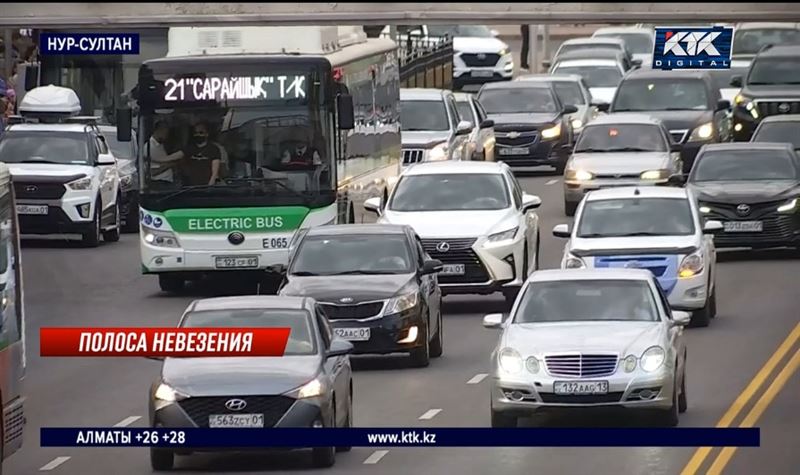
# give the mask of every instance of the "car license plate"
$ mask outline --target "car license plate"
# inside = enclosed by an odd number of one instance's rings
[[[465,275],[465,264],[445,264],[442,268],[440,275]]]
[[[259,260],[258,256],[219,256],[215,258],[215,268],[257,268],[259,264]]]
[[[262,238],[262,247],[265,249],[288,249],[289,245],[290,237],[288,236],[274,236],[276,237]]]
[[[209,428],[264,428],[264,414],[226,414],[222,415],[209,415]]]
[[[510,155],[514,156],[525,155],[529,154],[529,149],[525,147],[519,148],[517,147],[512,148],[499,148],[499,155]]]
[[[334,333],[336,336],[346,340],[353,341],[366,341],[370,339],[371,333],[370,328],[334,328]]]
[[[31,215],[47,215],[50,208],[46,205],[31,205],[17,204],[16,209],[18,214]]]
[[[725,232],[763,232],[763,221],[730,221],[723,224]]]
[[[560,381],[562,382],[556,381],[554,384],[554,393],[558,395],[583,395],[604,394],[608,393],[608,381]]]
[[[494,73],[492,72],[494,71],[482,70],[474,70],[472,71],[471,72],[471,76],[474,77],[482,77],[480,78],[492,77]]]

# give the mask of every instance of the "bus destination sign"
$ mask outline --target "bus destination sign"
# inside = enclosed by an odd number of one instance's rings
[[[307,94],[307,77],[303,75],[271,75],[269,76],[218,77],[191,77],[169,78],[164,81],[163,101],[168,102],[221,101],[260,101],[305,99]]]

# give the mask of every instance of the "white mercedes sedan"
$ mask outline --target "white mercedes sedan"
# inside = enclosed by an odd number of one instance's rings
[[[445,161],[416,164],[404,170],[385,204],[378,198],[365,201],[365,208],[378,214],[378,223],[410,225],[421,238],[424,249],[432,258],[442,261],[443,269],[438,275],[443,294],[488,294],[501,291],[510,305],[531,271],[538,269],[539,245],[539,227],[538,216],[533,210],[542,205],[539,197],[525,193],[507,165],[500,162],[461,162]]]
[[[619,407],[651,414],[657,417],[659,424],[676,426],[680,414],[688,409],[685,387],[686,350],[682,328],[690,322],[690,313],[671,310],[666,297],[660,290],[651,272],[639,269],[605,269],[601,270],[550,270],[534,272],[528,279],[505,321],[502,314],[488,314],[483,321],[485,327],[503,329],[499,341],[491,356],[492,373],[491,388],[491,419],[493,427],[516,427],[518,419],[544,409],[570,409],[590,407]]]

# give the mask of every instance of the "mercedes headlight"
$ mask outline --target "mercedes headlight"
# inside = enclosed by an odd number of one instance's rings
[[[690,278],[702,272],[704,265],[704,260],[700,250],[685,257],[682,261],[679,268],[678,273],[679,278]]]
[[[161,383],[157,388],[154,395],[155,399],[162,401],[169,402],[174,402],[185,398],[186,396],[180,393],[170,386],[165,383]]]
[[[573,256],[568,256],[564,263],[564,269],[581,269],[586,268],[585,262],[581,258]]]
[[[511,348],[503,348],[498,355],[498,363],[501,370],[506,373],[511,375],[518,374],[522,371],[523,361],[521,357],[517,351]]]
[[[573,129],[577,130],[583,127],[584,124],[583,123],[581,119],[577,118],[571,121],[571,126],[572,124]]]
[[[713,136],[714,130],[713,123],[708,122],[697,127],[693,130],[690,136],[689,141],[694,141],[707,140]]]
[[[519,228],[518,226],[511,229],[504,231],[492,234],[488,236],[488,242],[497,242],[502,241],[509,240],[513,239],[517,232]]]
[[[551,139],[559,137],[561,134],[561,124],[556,124],[555,126],[542,130],[541,135],[543,139]]]
[[[66,186],[72,190],[80,191],[83,190],[90,190],[92,183],[92,177],[85,177],[67,183]]]
[[[419,301],[419,297],[418,292],[410,292],[394,297],[388,302],[385,313],[388,315],[402,312],[415,307]]]
[[[571,170],[567,170],[565,176],[565,180],[588,181],[594,179],[594,174],[588,171],[577,169],[577,170],[573,169]]]
[[[635,355],[628,355],[623,361],[623,368],[626,373],[629,373],[634,371],[636,367],[637,363],[637,359]]]
[[[174,233],[167,231],[144,229],[142,237],[146,243],[154,246],[168,248],[179,248],[180,246],[177,237]]]
[[[311,398],[320,396],[324,394],[324,386],[321,381],[317,377],[311,381],[300,388],[297,392],[297,398],[300,399]]]
[[[800,198],[795,198],[790,200],[786,203],[778,207],[776,211],[783,213],[787,213],[792,212],[798,209],[799,205]]]
[[[448,159],[447,147],[447,143],[443,142],[430,149],[427,157],[428,161],[440,161]]]
[[[649,372],[653,372],[659,369],[665,361],[665,350],[659,346],[653,346],[646,350],[641,356],[640,361],[641,368],[645,371]]]
[[[526,359],[526,367],[529,372],[533,374],[537,374],[540,370],[540,365],[539,360],[535,357],[532,356]]]
[[[656,180],[667,179],[671,175],[671,171],[666,169],[662,169],[658,170],[651,170],[643,172],[639,177],[643,180]]]

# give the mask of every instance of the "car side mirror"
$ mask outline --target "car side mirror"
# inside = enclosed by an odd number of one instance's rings
[[[703,229],[704,233],[709,234],[716,234],[722,231],[724,228],[723,224],[719,221],[715,220],[709,220],[705,222]]]
[[[522,200],[522,211],[527,212],[537,208],[541,206],[542,202],[538,196],[525,193],[523,193]]]
[[[743,79],[741,75],[733,75],[730,81],[730,84],[732,87],[741,88],[743,83]]]
[[[472,132],[474,127],[472,122],[463,120],[459,122],[456,128],[456,136],[460,136],[467,135]]]
[[[443,267],[443,263],[439,260],[435,259],[431,259],[424,262],[422,270],[422,274],[425,275],[437,273],[442,271]]]
[[[499,31],[495,29],[491,29],[490,32],[491,35],[495,37],[501,36]]]
[[[729,109],[731,105],[730,101],[724,99],[717,101],[717,111],[721,111]]]
[[[348,354],[352,352],[354,348],[352,343],[346,340],[339,338],[334,338],[331,342],[330,346],[326,352],[326,357],[329,358],[339,356],[343,356]]]
[[[566,114],[571,114],[576,113],[578,112],[578,108],[574,105],[567,105],[563,107],[563,112]]]
[[[479,127],[480,129],[484,129],[494,127],[495,124],[493,119],[485,119],[480,123]]]
[[[35,65],[27,65],[25,68],[25,82],[24,86],[26,91],[30,91],[38,86],[39,78],[39,66]]]
[[[364,203],[364,208],[367,210],[379,215],[381,214],[381,205],[382,205],[380,196],[367,199]]]
[[[682,150],[682,144],[676,143],[672,143],[670,146],[670,151],[673,152],[681,152]]]
[[[130,142],[132,138],[132,112],[130,108],[121,108],[116,110],[116,130],[117,140],[120,142]]]
[[[108,154],[99,154],[97,158],[96,163],[98,165],[114,165],[116,164],[116,160],[112,155]]]
[[[603,105],[608,103],[600,99],[596,98],[591,98],[590,103],[590,105],[595,107],[597,108],[601,108],[599,107]]]
[[[341,94],[337,96],[337,120],[339,129],[344,130],[351,130],[355,128],[355,123],[353,99],[351,95],[347,94]]]
[[[686,175],[680,174],[676,174],[670,176],[667,181],[667,184],[671,186],[676,186],[681,187],[685,185],[687,180],[687,179]]]
[[[553,236],[561,238],[569,238],[571,234],[570,228],[568,224],[559,224],[553,227]]]
[[[604,102],[596,105],[598,111],[607,113],[610,109],[610,104]]]
[[[546,60],[542,60],[542,64],[543,68],[550,68],[551,64],[552,66],[552,61],[550,60],[544,59]]]
[[[483,327],[491,329],[496,329],[501,327],[503,322],[503,314],[499,313],[489,314],[484,316],[483,321]]]
[[[636,68],[640,68],[641,67],[643,63],[641,59],[632,59],[631,62],[632,66]]]
[[[691,317],[692,317],[691,313],[683,311],[679,311],[673,310],[672,313],[672,320],[675,325],[680,326],[687,326],[691,321]]]

